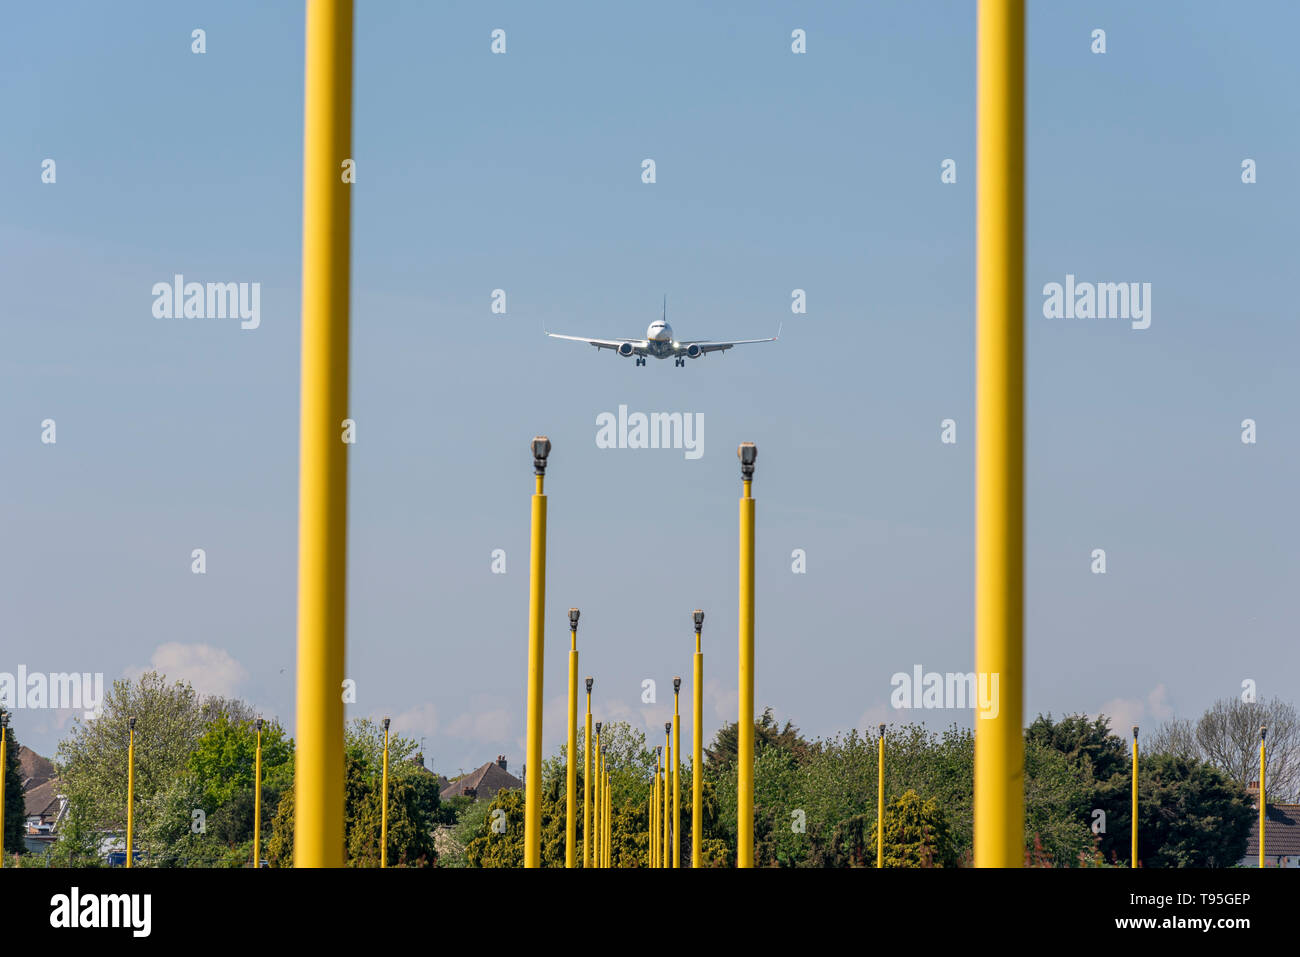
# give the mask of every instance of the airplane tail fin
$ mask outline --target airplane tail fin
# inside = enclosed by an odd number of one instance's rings
[[[666,292],[663,299],[663,307],[662,318],[665,323],[666,321]]]

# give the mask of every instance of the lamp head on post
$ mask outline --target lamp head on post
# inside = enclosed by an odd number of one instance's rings
[[[693,612],[693,616],[695,631],[697,635],[701,632],[704,619],[704,611],[697,609]]]
[[[9,724],[9,713],[1,708],[0,710],[0,727],[7,728]]]
[[[387,735],[390,727],[390,718],[386,717],[383,720],[383,729]]]
[[[586,687],[586,693],[590,696],[594,682],[592,677],[587,677],[585,681]]]
[[[535,475],[545,475],[547,460],[551,447],[551,441],[545,436],[535,436],[530,444],[534,459]]]
[[[1136,724],[1132,728],[1132,734],[1135,742],[1138,738],[1139,728]]]
[[[598,721],[594,724],[596,734],[599,735],[602,727],[602,723]]]
[[[262,730],[263,726],[263,718],[258,717],[255,722],[255,730],[259,735]]]
[[[573,607],[569,609],[568,614],[571,630],[576,631],[580,615],[579,608]]]
[[[747,481],[752,480],[757,453],[756,446],[753,442],[745,442],[740,444],[737,451],[741,464],[742,478]]]
[[[1260,738],[1262,744],[1265,740],[1267,728],[1266,726],[1261,726],[1260,731]]]
[[[878,736],[882,741],[885,735],[886,726],[883,722],[878,727]]]
[[[664,727],[666,735],[671,733],[672,726],[671,722],[665,722]]]
[[[136,717],[129,717],[128,722],[128,730],[133,732],[136,722]]]
[[[673,682],[673,689],[675,695],[679,694],[680,690],[681,682],[681,677],[674,677]]]

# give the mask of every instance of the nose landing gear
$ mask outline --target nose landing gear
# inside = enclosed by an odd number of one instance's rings
[[[644,366],[646,363],[646,357],[640,356],[635,358],[635,362],[637,366]]]
[[[685,359],[680,357],[676,357],[675,361],[676,367],[685,367]]]

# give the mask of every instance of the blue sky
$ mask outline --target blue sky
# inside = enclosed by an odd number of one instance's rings
[[[890,709],[893,673],[973,669],[974,5],[969,3],[556,5],[359,3],[356,17],[352,338],[348,675],[358,683],[353,715],[391,715],[443,773],[523,754],[531,435],[551,436],[546,751],[563,740],[568,606],[582,607],[581,673],[595,675],[597,716],[661,730],[674,673],[690,679],[693,607],[705,608],[706,735],[736,715],[736,443],[758,443],[758,700],[817,736],[891,720],[970,724],[970,711]],[[293,725],[303,33],[301,4],[132,4],[128,16],[92,3],[16,9],[0,41],[0,333],[0,510],[0,671],[103,671],[108,680],[155,665],[206,690],[239,695]],[[1027,76],[1027,712],[1108,712],[1121,725],[1195,715],[1251,678],[1268,697],[1294,687],[1297,556],[1294,226],[1299,211],[1296,10],[1284,4],[1146,6],[1029,4]],[[632,362],[542,335],[640,336],[668,294],[668,317],[681,337],[782,338],[689,364]],[[179,272],[192,281],[261,282],[261,325],[153,318],[151,286]],[[1151,282],[1152,324],[1043,318],[1042,286],[1065,279]],[[705,453],[596,448],[595,417],[628,409],[703,414]],[[68,725],[68,712],[26,712],[14,719],[19,739],[49,754]],[[190,574],[191,549],[207,550],[207,575]],[[659,703],[641,704],[642,679],[658,681]],[[794,288],[807,290],[807,315],[790,314]],[[1258,443],[1240,442],[1242,419],[1257,420]],[[1090,573],[1092,549],[1106,549],[1107,574]],[[494,288],[507,291],[507,315],[489,312]],[[39,441],[44,418],[57,420],[57,445]],[[957,421],[957,444],[939,442],[944,418]],[[1241,183],[1242,159],[1257,161],[1258,183]],[[791,574],[793,549],[807,550],[807,574]],[[506,30],[507,54],[489,52],[494,28]],[[807,31],[807,54],[790,52],[793,29]],[[1089,52],[1094,28],[1106,30],[1106,54]],[[657,183],[641,183],[642,159],[656,160]],[[490,573],[495,548],[507,552],[507,574]],[[43,159],[57,161],[57,183],[41,183]],[[206,30],[207,53],[190,52],[194,28]],[[943,160],[956,161],[957,183],[940,183]]]

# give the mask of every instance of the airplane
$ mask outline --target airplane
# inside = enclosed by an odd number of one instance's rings
[[[666,318],[666,295],[662,318],[651,323],[644,339],[599,339],[546,333],[550,337],[587,343],[599,349],[612,349],[624,358],[636,356],[636,366],[645,366],[647,357],[654,357],[659,359],[674,358],[676,367],[685,367],[686,360],[699,358],[710,352],[723,351],[737,345],[771,341],[776,341],[780,334],[780,326],[776,336],[764,339],[729,341],[687,340],[675,340],[673,331]]]

